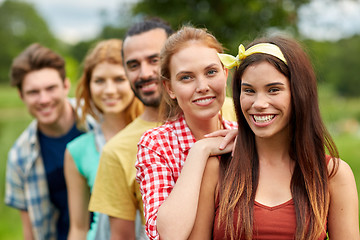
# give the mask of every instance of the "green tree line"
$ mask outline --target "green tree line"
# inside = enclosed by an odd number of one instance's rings
[[[55,50],[66,58],[68,75],[74,82],[78,79],[82,60],[89,48],[98,40],[110,38],[122,38],[128,25],[140,18],[152,16],[158,16],[166,20],[176,29],[184,24],[191,24],[197,27],[205,27],[217,37],[230,54],[235,54],[240,42],[245,45],[256,37],[274,32],[285,32],[294,36],[298,39],[302,39],[297,30],[298,17],[297,13],[299,8],[311,0],[221,0],[145,0],[139,1],[129,9],[119,7],[119,24],[104,23],[101,32],[94,38],[71,45],[62,42],[54,36],[47,23],[36,10],[35,6],[27,2],[16,0],[5,0],[0,6],[0,83],[5,84],[9,82],[8,72],[13,58],[27,46],[34,42],[38,42]],[[319,79],[319,83],[331,86],[337,94],[348,97],[359,96],[360,88],[360,59],[358,55],[360,51],[360,35],[349,38],[343,39],[334,42],[305,39],[303,41],[312,59]],[[107,13],[99,11],[99,17],[103,17]]]

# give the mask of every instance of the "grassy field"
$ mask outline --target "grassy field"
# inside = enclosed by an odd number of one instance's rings
[[[15,140],[28,124],[31,119],[19,98],[15,89],[5,86],[0,86],[0,239],[5,240],[18,240],[22,239],[22,233],[20,217],[18,211],[5,206],[3,202],[4,197],[5,167],[6,167],[7,153]],[[360,189],[360,129],[359,125],[360,117],[360,99],[347,99],[335,98],[330,88],[321,88],[320,95],[320,105],[324,119],[338,146],[341,158],[345,160],[352,167],[357,183],[358,189]]]

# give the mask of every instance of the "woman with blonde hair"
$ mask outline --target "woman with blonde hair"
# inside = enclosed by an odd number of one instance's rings
[[[76,91],[77,105],[81,107],[82,113],[80,123],[84,123],[84,115],[89,114],[95,118],[99,124],[91,131],[75,139],[67,145],[64,167],[66,181],[68,192],[68,198],[70,222],[70,228],[68,239],[95,239],[95,234],[102,239],[108,238],[110,234],[108,222],[103,228],[97,228],[99,216],[106,221],[106,216],[95,213],[89,214],[88,207],[91,192],[95,179],[102,147],[105,143],[134,119],[142,113],[143,106],[135,96],[126,77],[121,54],[122,41],[117,39],[111,39],[98,42],[94,48],[90,50],[84,60],[83,73],[78,84]]]

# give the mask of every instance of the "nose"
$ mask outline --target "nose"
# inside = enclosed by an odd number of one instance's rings
[[[107,79],[106,82],[106,83],[104,91],[107,94],[113,94],[116,90],[116,86],[115,82],[111,79]]]
[[[200,77],[196,79],[197,83],[197,85],[196,92],[200,93],[204,93],[209,91],[210,87],[209,89],[208,80],[206,78]]]
[[[258,95],[257,93],[255,99],[253,103],[253,107],[256,109],[264,109],[268,107],[269,105],[269,103],[266,96],[265,95],[265,94],[258,93]]]
[[[154,73],[158,69],[154,69],[155,67],[158,68],[158,66],[153,66],[147,63],[142,63],[141,65],[140,74],[140,78],[143,79],[148,79],[152,77]]]
[[[49,93],[45,91],[40,91],[39,98],[39,99],[40,104],[46,104],[50,102],[51,98]]]

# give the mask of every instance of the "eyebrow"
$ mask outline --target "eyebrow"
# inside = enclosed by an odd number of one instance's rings
[[[150,59],[155,58],[160,56],[159,53],[155,53],[155,54],[150,55],[146,57],[146,59]],[[140,62],[136,59],[133,59],[126,61],[126,65],[128,65],[132,63],[136,63]]]
[[[273,82],[275,83],[270,83],[266,85],[267,87],[271,86],[280,85],[284,85],[284,83],[278,82]],[[240,84],[243,86],[253,86],[251,84],[245,83]]]
[[[177,77],[180,75],[186,74],[190,74],[193,72],[189,71],[181,71],[177,73],[176,76]]]
[[[149,59],[157,57],[161,56],[160,55],[159,53],[155,53],[155,54],[148,56],[145,58]]]
[[[126,61],[126,65],[128,65],[132,63],[137,63],[138,61],[134,59],[135,60],[130,60]]]
[[[210,68],[216,67],[219,65],[215,63],[212,63],[210,64],[206,67],[205,68],[206,70]]]

